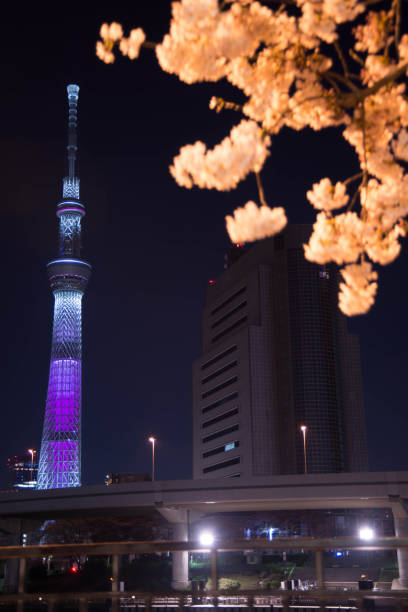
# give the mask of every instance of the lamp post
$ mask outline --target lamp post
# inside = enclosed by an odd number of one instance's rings
[[[31,483],[33,480],[33,465],[34,455],[36,452],[36,450],[32,449],[28,449],[28,451],[31,455],[31,461],[30,478]]]
[[[306,442],[306,438],[307,426],[305,425],[301,425],[300,428],[301,431],[303,436],[303,445],[304,465],[304,473],[307,474],[307,459]]]
[[[156,480],[155,479],[155,446],[156,438],[155,438],[152,436],[148,438],[148,440],[152,445],[152,481]]]

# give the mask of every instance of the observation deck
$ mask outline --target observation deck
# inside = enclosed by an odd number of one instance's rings
[[[84,291],[90,278],[92,269],[91,265],[84,260],[71,258],[60,258],[53,260],[47,264],[47,271],[52,291],[59,290],[77,290]]]

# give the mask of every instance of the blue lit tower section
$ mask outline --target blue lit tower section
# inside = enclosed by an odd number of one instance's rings
[[[91,273],[91,265],[80,258],[81,242],[81,220],[85,213],[84,207],[79,200],[79,180],[75,175],[75,165],[77,149],[77,111],[79,87],[75,85],[67,86],[69,110],[68,129],[68,155],[69,175],[63,181],[63,199],[57,206],[57,216],[59,220],[59,256],[47,265],[48,274],[55,301],[49,380],[38,473],[37,489],[49,489],[81,486],[81,316],[82,298]]]

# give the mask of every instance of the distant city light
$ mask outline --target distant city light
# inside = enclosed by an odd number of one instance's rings
[[[359,535],[360,539],[368,541],[373,539],[375,535],[373,530],[369,527],[365,526],[366,527],[362,527],[359,531]]]
[[[268,530],[268,538],[271,542],[273,539],[274,532],[278,529],[276,528],[270,527]]]
[[[214,542],[214,536],[212,532],[208,531],[205,531],[199,534],[199,541],[202,546],[212,546]]]

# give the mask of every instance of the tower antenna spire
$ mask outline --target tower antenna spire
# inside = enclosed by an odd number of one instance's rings
[[[65,177],[63,183],[63,198],[73,198],[79,201],[79,179],[75,175],[75,165],[78,147],[77,142],[77,114],[79,91],[79,86],[75,84],[71,84],[67,86],[68,104],[68,142],[67,146],[68,166],[68,177]]]

